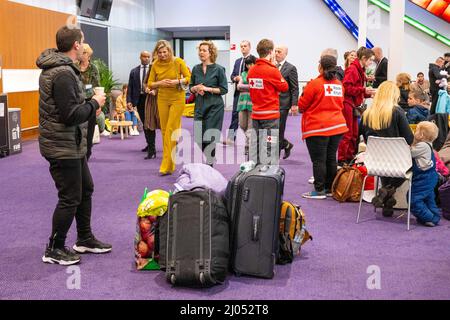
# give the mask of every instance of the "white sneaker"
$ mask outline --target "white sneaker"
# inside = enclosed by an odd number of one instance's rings
[[[110,136],[110,133],[106,130],[104,130],[101,134],[101,136],[105,136],[106,137]]]
[[[135,136],[139,136],[140,134],[138,130],[136,129],[132,129],[134,133]]]
[[[314,177],[311,177],[308,181],[309,184],[314,184],[315,180]]]

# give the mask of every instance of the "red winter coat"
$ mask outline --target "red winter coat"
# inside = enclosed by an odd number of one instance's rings
[[[360,62],[357,58],[346,70],[343,82],[345,94],[344,97],[344,103],[352,106],[353,107],[360,106],[364,102],[364,98],[371,97],[365,94],[365,86],[367,78],[366,77],[365,71],[362,67]]]

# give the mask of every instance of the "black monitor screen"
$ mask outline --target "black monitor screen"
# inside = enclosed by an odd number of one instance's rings
[[[95,15],[95,19],[106,21],[109,19],[111,9],[112,5],[112,0],[98,0],[98,2]]]
[[[82,0],[80,6],[80,15],[85,17],[94,18],[95,16],[97,1],[99,0]]]

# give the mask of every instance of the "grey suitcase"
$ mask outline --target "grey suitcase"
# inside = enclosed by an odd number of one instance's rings
[[[231,222],[230,246],[231,256],[231,268],[236,275],[247,275],[269,279],[274,277],[274,269],[279,247],[279,223],[281,211],[282,198],[284,189],[285,173],[284,169],[278,166],[259,166],[247,173],[239,173],[229,183],[226,195]]]

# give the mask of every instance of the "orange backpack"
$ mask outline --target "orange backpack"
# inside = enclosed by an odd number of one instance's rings
[[[284,264],[291,263],[296,255],[300,255],[301,246],[309,240],[313,240],[306,228],[306,224],[305,215],[300,206],[284,201],[282,204],[280,221],[279,238],[280,248],[277,263],[280,264]]]
[[[332,186],[332,195],[334,199],[340,202],[359,202],[361,197],[361,190],[363,183],[364,176],[361,171],[353,167],[347,165],[338,171]]]

